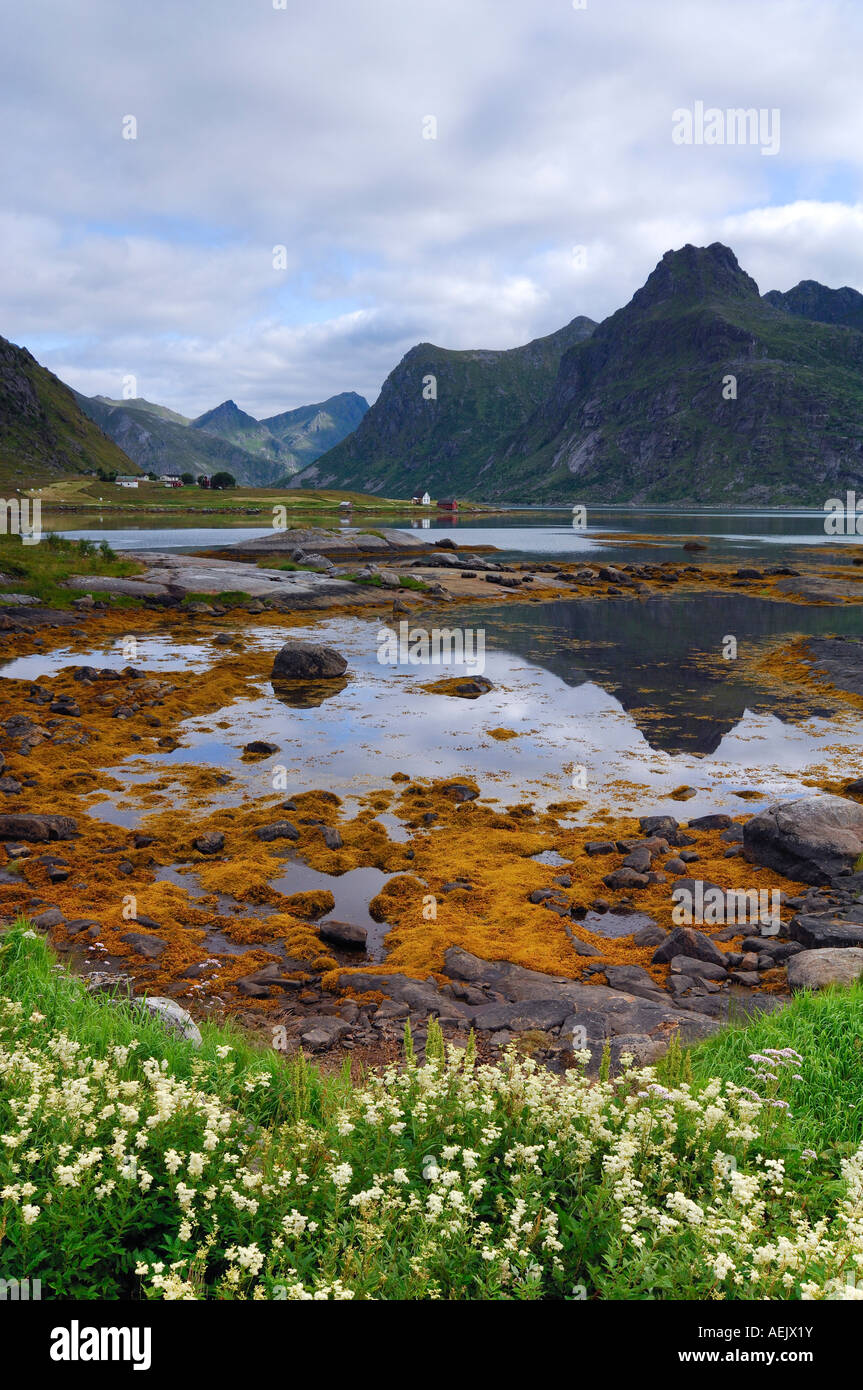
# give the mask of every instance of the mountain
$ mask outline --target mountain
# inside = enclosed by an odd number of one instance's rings
[[[24,488],[49,482],[65,476],[95,472],[99,468],[126,473],[137,471],[133,463],[81,409],[74,393],[44,367],[26,350],[0,337],[0,480],[9,481]]]
[[[292,479],[291,486],[337,487],[397,496],[410,495],[416,487],[428,487],[435,496],[469,492],[501,437],[523,423],[550,392],[563,352],[594,332],[594,322],[580,316],[558,332],[510,350],[448,350],[424,342],[411,349],[386,379],[378,399],[349,436]]]
[[[192,428],[234,443],[248,452],[278,465],[272,480],[289,476],[337,444],[357,426],[369,408],[366,399],[353,392],[345,392],[322,402],[298,408],[259,421],[240,410],[231,399],[191,422]]]
[[[804,280],[787,292],[769,291],[763,298],[773,306],[808,320],[863,330],[863,295],[850,287],[831,289],[811,280]]]
[[[259,422],[229,401],[193,420],[141,398],[119,401],[102,396],[86,397],[75,394],[81,409],[144,470],[161,476],[170,473],[210,474],[229,470],[242,485],[266,487],[279,484],[342,438],[369,407],[361,396],[346,392],[320,404],[306,406]]]
[[[763,295],[728,247],[716,244],[667,252],[631,301],[597,326],[579,318],[559,333],[507,353],[450,352],[423,343],[409,352],[387,379],[379,398],[352,435],[297,476],[293,485],[336,486],[395,496],[425,485],[436,498],[453,493],[476,500],[539,503],[611,503],[812,504],[863,485],[863,297],[852,289],[832,290],[808,280],[785,294]],[[421,383],[428,374],[437,377],[437,400],[425,401]]]
[[[563,355],[554,389],[526,424],[497,446],[480,480],[485,496],[551,502],[591,501],[598,503],[687,501],[731,504],[808,502],[822,506],[827,497],[863,484],[863,335],[843,327],[812,322],[765,301],[730,249],[718,243],[667,252],[630,303],[604,321],[589,339]]]
[[[194,430],[133,401],[108,404],[104,398],[77,396],[80,407],[142,470],[160,475],[188,472],[194,475],[228,471],[243,485],[266,486],[273,480],[273,468],[271,464],[228,442]]]

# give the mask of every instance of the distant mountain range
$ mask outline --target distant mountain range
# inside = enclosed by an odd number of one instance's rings
[[[716,244],[667,252],[630,303],[597,326],[580,318],[558,333],[509,352],[449,352],[424,343],[410,351],[389,375],[378,398],[354,433],[293,478],[291,486],[343,487],[403,497],[424,486],[437,498],[451,493],[483,501],[562,503],[706,502],[725,505],[816,503],[850,488],[863,491],[863,296],[851,288],[832,290],[811,281],[763,296],[727,246]],[[436,376],[437,399],[425,399],[422,384],[429,374]]]
[[[125,401],[98,396],[91,398],[75,393],[81,409],[142,469],[162,475],[172,473],[212,474],[223,469],[232,473],[239,483],[254,486],[280,485],[351,432],[369,408],[364,398],[348,391],[317,404],[302,407],[259,421],[239,409],[231,399],[193,421],[142,398]]]

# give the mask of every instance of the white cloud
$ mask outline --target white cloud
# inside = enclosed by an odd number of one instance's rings
[[[120,376],[135,371],[145,393],[193,415],[229,396],[259,415],[350,388],[374,396],[385,374],[414,341],[506,348],[555,329],[580,312],[599,319],[626,302],[665,250],[689,241],[727,240],[763,288],[786,288],[801,278],[861,284],[858,194],[863,144],[857,55],[863,14],[848,0],[686,0],[594,0],[580,12],[562,0],[373,0],[334,0],[277,11],[265,0],[148,0],[47,0],[17,9],[0,59],[5,215],[0,221],[0,332],[26,345],[79,389],[115,393]],[[708,105],[780,108],[783,145],[773,160],[750,148],[677,147],[671,142],[671,112],[700,99]],[[137,117],[138,140],[122,140],[122,118]],[[288,248],[287,270],[272,269],[275,244]],[[438,139],[421,138],[426,115],[438,119]],[[584,267],[572,264],[574,245],[588,248]]]

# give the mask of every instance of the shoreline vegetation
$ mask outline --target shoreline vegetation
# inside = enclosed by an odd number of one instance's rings
[[[322,1076],[312,1063],[252,1047],[235,1030],[204,1025],[199,1046],[183,1040],[121,998],[91,994],[62,970],[27,921],[18,921],[0,945],[0,1059],[4,1140],[0,1155],[3,1255],[54,1299],[279,1300],[411,1299],[610,1300],[858,1299],[863,1247],[863,1150],[860,1146],[858,1074],[863,1000],[862,988],[799,997],[788,1009],[689,1050],[672,1049],[657,1068],[625,1067],[610,1078],[607,1056],[592,1080],[577,1063],[562,1082],[513,1048],[494,1066],[477,1062],[472,1037],[458,1049],[430,1030],[424,1062],[416,1060],[407,1027],[401,1064],[359,1078]]]

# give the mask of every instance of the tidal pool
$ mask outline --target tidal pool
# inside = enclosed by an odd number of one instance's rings
[[[832,699],[778,698],[747,676],[739,663],[718,659],[726,635],[734,634],[741,655],[756,654],[772,641],[808,634],[863,634],[863,613],[856,607],[811,607],[728,594],[674,594],[641,599],[567,600],[534,604],[473,605],[417,619],[427,628],[456,624],[485,632],[485,671],[494,689],[474,701],[426,692],[421,686],[443,675],[467,673],[465,667],[396,667],[378,664],[378,622],[333,617],[295,635],[335,646],[349,659],[349,680],[319,705],[302,709],[281,701],[269,680],[253,682],[250,695],[212,714],[186,720],[175,729],[182,746],[133,758],[112,771],[129,789],[122,802],[173,766],[185,764],[209,765],[229,771],[230,783],[211,792],[210,805],[237,804],[246,798],[326,788],[349,800],[388,785],[396,772],[418,778],[474,777],[484,796],[502,803],[580,801],[572,823],[585,823],[599,814],[682,813],[671,793],[685,783],[696,791],[685,803],[684,818],[719,808],[738,814],[776,797],[800,794],[802,777],[859,776],[863,771],[863,723],[853,710]],[[290,634],[283,628],[254,627],[245,635],[248,645],[275,651]],[[254,738],[274,742],[280,751],[255,763],[241,762],[242,746]],[[176,803],[177,789],[164,789],[160,809]],[[138,660],[143,664],[149,639],[143,639]],[[744,802],[736,793],[756,794]]]

